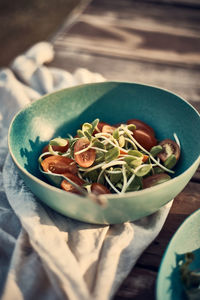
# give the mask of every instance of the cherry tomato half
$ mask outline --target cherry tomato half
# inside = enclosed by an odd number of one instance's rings
[[[66,142],[68,143],[64,146],[59,146],[53,145],[52,147],[54,151],[57,151],[63,153],[67,151],[69,147],[69,143],[67,139]],[[42,153],[49,152],[48,148],[49,146],[49,144],[48,144],[43,148]]]
[[[94,163],[96,155],[96,151],[93,149],[89,149],[84,152],[80,153],[81,154],[76,154],[76,152],[77,152],[84,149],[85,148],[87,148],[89,144],[90,143],[88,139],[83,137],[77,140],[74,146],[74,158],[75,160],[79,165],[80,166],[85,168],[89,167]]]
[[[130,124],[134,124],[136,126],[136,130],[141,130],[145,131],[150,135],[155,136],[155,133],[152,127],[151,127],[145,123],[137,119],[131,119],[127,121],[128,126]]]
[[[161,174],[155,174],[147,177],[143,179],[142,183],[143,187],[143,189],[151,187],[162,183],[171,179],[171,178],[168,174],[164,173],[159,173]]]
[[[108,125],[104,125],[102,128],[102,132],[104,133],[108,133],[112,134],[113,132],[116,128],[113,126]]]
[[[149,134],[145,131],[137,129],[133,131],[133,136],[141,146],[143,146],[148,152],[153,146],[157,145],[157,141],[155,137]]]
[[[97,127],[101,133],[102,131],[103,126],[108,125],[109,127],[109,124],[105,122],[102,122],[100,121],[97,126]]]
[[[61,188],[66,191],[69,192],[73,193],[80,194],[78,190],[66,180],[64,179],[61,183]],[[64,174],[62,174],[78,185],[81,186],[84,184],[84,181],[80,178],[77,176],[69,172]]]
[[[110,190],[108,188],[103,185],[99,183],[93,183],[91,186],[91,192],[95,194],[96,195],[106,194],[110,194]]]
[[[162,141],[158,144],[161,145],[163,147],[163,151],[161,151],[158,155],[159,158],[164,162],[170,155],[174,154],[176,158],[177,162],[180,156],[180,148],[176,142],[170,139],[166,139]]]
[[[108,125],[109,127],[109,124],[105,122],[100,121],[97,126],[98,130],[95,129],[93,133],[94,136],[96,133],[102,132],[102,130],[103,126]]]
[[[57,155],[53,155],[44,159],[41,163],[43,170],[47,172],[48,170],[52,172],[52,173],[61,174],[68,172],[75,174],[77,173],[77,167],[75,161],[67,157],[65,157]]]

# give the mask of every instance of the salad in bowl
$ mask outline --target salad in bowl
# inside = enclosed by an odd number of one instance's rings
[[[186,101],[173,93],[156,87],[133,83],[119,82],[103,82],[82,85],[54,92],[32,103],[20,111],[14,118],[10,126],[8,137],[9,149],[12,157],[25,183],[35,195],[37,199],[63,215],[86,222],[100,224],[113,224],[136,220],[145,216],[152,214],[179,194],[190,180],[199,165],[199,157],[200,141],[197,137],[200,130],[200,120],[198,112]],[[102,200],[105,205],[98,205],[98,200]]]
[[[121,194],[128,192],[136,191],[160,184],[171,179],[170,175],[175,173],[173,169],[179,160],[180,154],[180,141],[174,132],[174,140],[166,139],[159,141],[156,139],[154,130],[148,125],[141,120],[133,119],[128,120],[125,124],[119,124],[111,125],[96,118],[92,123],[84,123],[73,138],[70,134],[68,138],[58,137],[53,139],[42,149],[42,153],[39,157],[39,169],[53,183],[59,187],[56,175],[61,178],[60,187],[67,192],[82,194],[80,187],[89,193],[93,193],[97,195],[114,193]]]

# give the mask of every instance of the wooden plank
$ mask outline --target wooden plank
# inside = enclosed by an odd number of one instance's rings
[[[199,83],[200,69],[200,33],[199,10],[169,7],[162,6],[149,3],[136,3],[130,0],[120,1],[104,1],[94,0],[76,24],[70,29],[66,28],[61,30],[54,41],[56,56],[52,66],[60,67],[72,72],[78,67],[87,68],[93,72],[99,72],[108,80],[115,80],[136,82],[158,86],[172,91],[178,94],[187,100],[195,103],[200,100],[200,87]]]
[[[114,57],[108,57],[104,56],[87,54],[81,52],[75,48],[67,47],[59,50],[56,46],[56,55],[55,59],[51,65],[57,67],[65,69],[73,73],[78,67],[82,68],[86,68],[93,72],[101,73],[107,80],[111,80],[135,82],[157,86],[167,89],[179,95],[189,101],[193,101],[195,105],[200,106],[196,103],[200,100],[200,90],[199,81],[200,73],[198,70],[186,69],[179,67],[168,66],[155,64],[148,62],[145,63],[137,60],[131,60],[121,59]]]
[[[152,28],[158,31],[162,28],[169,29],[168,25],[171,27],[173,23],[175,33],[177,29],[184,31],[186,29],[198,33],[198,29],[200,26],[199,22],[199,18],[200,18],[198,9],[194,8],[186,8],[178,6],[177,7],[172,4],[168,3],[170,5],[162,5],[161,0],[156,1],[132,0],[122,0],[124,1],[116,0],[93,0],[92,4],[87,9],[84,14],[95,15],[99,18],[113,18],[119,21],[116,23],[121,23],[122,20],[129,24],[129,26],[136,25],[140,28],[146,28],[149,32]]]
[[[200,208],[200,196],[199,198],[200,190],[200,184],[189,182],[185,188],[175,199],[165,224],[162,230],[158,236],[148,248],[141,257],[138,261],[137,266],[141,266],[155,271],[158,269],[161,260],[165,250],[171,238],[175,232],[178,228],[188,216],[196,210]]]
[[[101,8],[98,5],[98,1],[94,1],[94,4],[89,7],[88,11],[79,18],[79,22],[68,32],[66,31],[58,37],[55,43],[57,47],[68,46],[85,53],[90,53],[111,56],[115,56],[130,59],[137,59],[147,61],[177,65],[193,66],[195,68],[200,67],[200,43],[199,26],[198,22],[187,23],[190,21],[195,20],[194,15],[197,19],[196,10],[191,10],[191,18],[182,18],[183,13],[173,7],[169,7],[167,11],[155,6],[143,5],[136,5],[131,1],[125,1],[121,8],[117,0],[117,5],[113,1],[109,1],[109,5],[104,3],[107,13],[105,15],[105,7],[102,14]],[[121,10],[126,2],[128,9]],[[149,14],[147,18],[146,13],[147,9]],[[161,20],[163,13],[165,18]],[[166,14],[169,18],[166,20]]]
[[[57,35],[58,37],[63,31],[64,33],[66,29],[69,30],[77,20],[86,8],[91,2],[93,0],[80,0],[76,6],[71,10],[65,21],[56,33],[54,32],[52,36],[49,39],[53,44],[56,39],[57,39]]]
[[[174,5],[181,6],[192,7],[199,8],[200,7],[200,3],[199,0],[141,0],[143,2],[153,3],[157,3],[163,5]],[[140,0],[135,0],[133,1],[137,1],[139,2]]]
[[[200,166],[199,168],[196,172],[192,178],[192,181],[200,184]]]
[[[151,271],[141,268],[135,267],[124,281],[116,294],[114,298],[114,300],[130,299],[138,299],[138,295],[141,299],[155,300],[155,294],[154,296],[155,290],[155,283],[157,275],[156,272]]]
[[[168,244],[170,240],[174,233],[186,218],[190,214],[200,207],[200,200],[199,196],[200,190],[200,184],[190,182],[186,187],[176,198],[171,209],[165,224],[163,228],[158,236],[142,255],[139,259],[136,265],[132,270],[129,275],[124,281],[115,296],[113,300],[132,299],[144,299],[155,300],[155,287],[157,276],[157,272],[160,265],[161,260]]]
[[[80,34],[74,34],[73,29],[64,42],[62,38],[57,40],[57,46],[61,46],[66,42],[66,46],[70,46],[78,50],[86,53],[90,53],[122,58],[160,63],[164,63],[169,65],[186,66],[191,66],[194,68],[200,68],[200,56],[199,52],[200,48],[200,40],[198,36],[177,36],[176,34],[155,32],[132,28],[128,28],[115,25],[111,27],[103,21],[94,23],[93,15],[92,17],[85,16],[85,19],[72,28]],[[98,38],[95,38],[96,31],[103,31],[98,34]],[[83,31],[87,33],[87,35],[83,35]],[[99,39],[100,34],[104,37]],[[104,39],[106,35],[108,38]],[[88,34],[90,31],[90,37]]]

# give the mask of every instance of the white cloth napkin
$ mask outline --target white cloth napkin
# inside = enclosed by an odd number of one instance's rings
[[[60,215],[49,208],[41,204],[25,185],[23,181],[19,176],[10,156],[6,156],[8,151],[7,146],[7,131],[12,117],[21,107],[45,94],[61,88],[68,87],[78,84],[105,80],[100,74],[92,73],[85,69],[78,69],[72,74],[63,70],[44,66],[44,63],[51,61],[55,55],[52,46],[46,42],[42,42],[35,45],[24,54],[16,58],[9,69],[0,70],[0,105],[1,109],[0,118],[0,246],[0,297],[4,300],[38,299],[47,300],[61,299],[80,300],[108,300],[112,298],[124,279],[132,269],[138,258],[159,233],[165,221],[171,206],[171,202],[152,215],[135,222],[129,222],[119,225],[105,226],[93,225],[76,221]]]

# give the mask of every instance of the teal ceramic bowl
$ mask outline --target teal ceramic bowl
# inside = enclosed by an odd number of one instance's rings
[[[180,276],[178,265],[179,260],[183,257],[185,252],[193,252],[195,257],[195,258],[190,267],[193,270],[200,270],[200,210],[198,210],[187,218],[179,228],[173,237],[168,246],[163,257],[160,267],[157,280],[157,287],[156,292],[157,296],[157,300],[186,300],[187,298],[181,281]]]
[[[191,178],[198,166],[199,160],[200,139],[198,138],[200,130],[200,118],[198,112],[184,100],[170,92],[155,87],[132,83],[114,82],[88,84],[62,90],[46,96],[23,109],[15,116],[10,126],[8,139],[10,153],[22,177],[29,188],[42,202],[64,215],[86,222],[100,224],[112,224],[135,220],[153,213],[175,197],[185,186]],[[102,207],[85,198],[64,191],[49,184],[38,170],[38,158],[44,145],[53,137],[64,136],[68,133],[74,135],[82,122],[92,122],[96,117],[111,124],[122,122],[132,118],[140,119],[154,128],[158,139],[173,138],[173,133],[176,133],[181,142],[182,154],[177,166],[175,176],[172,180],[145,190],[127,193],[123,195],[112,194],[107,196],[107,206]]]

